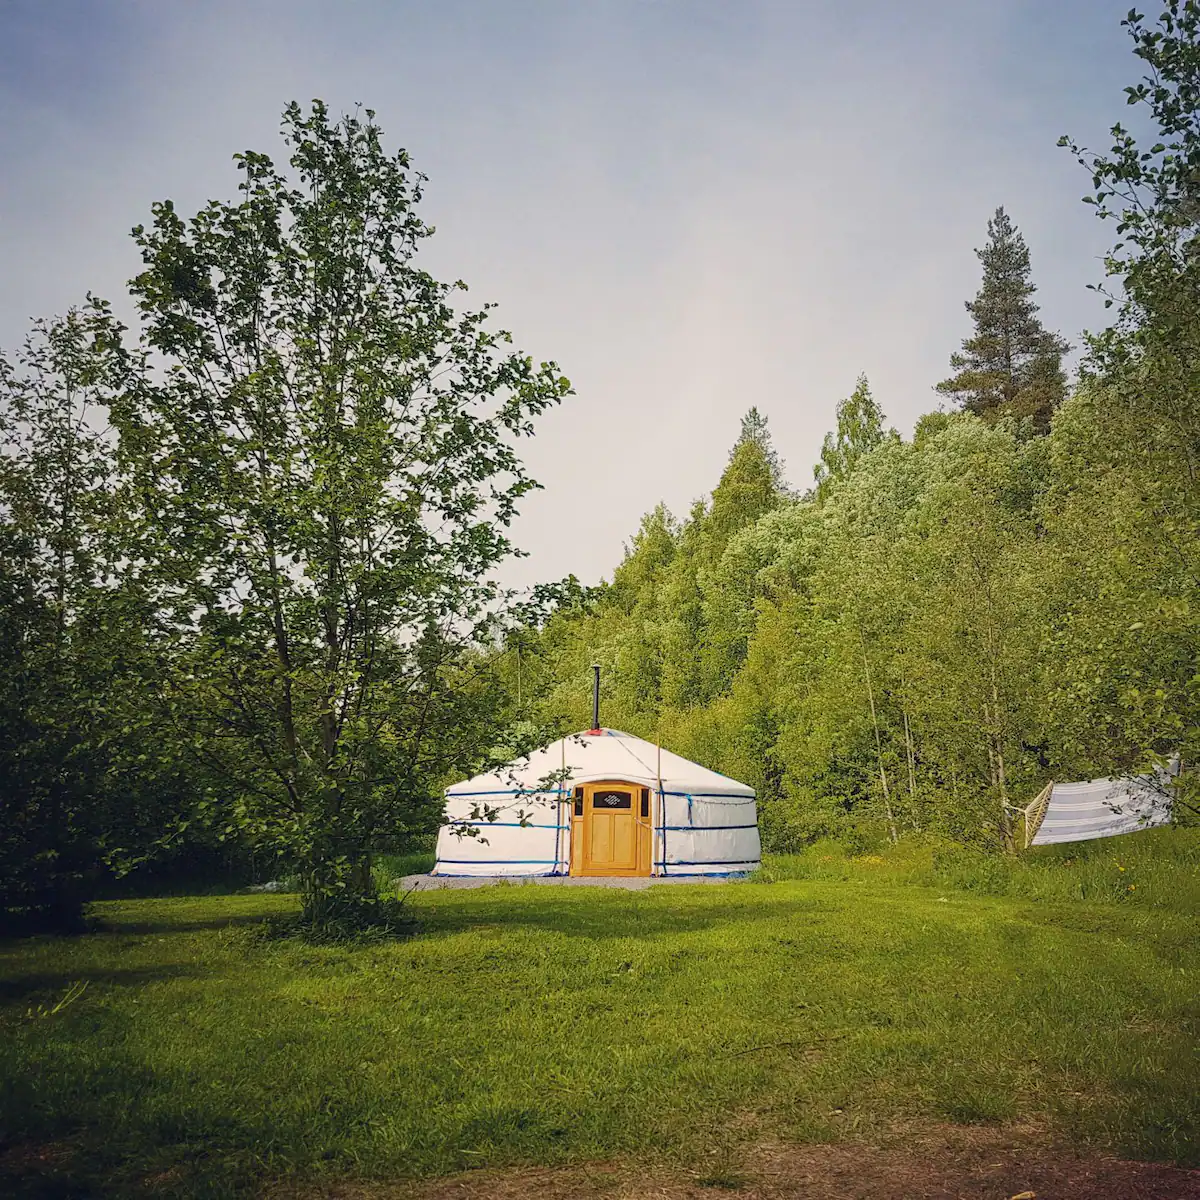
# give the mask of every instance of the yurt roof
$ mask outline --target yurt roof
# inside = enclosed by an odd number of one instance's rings
[[[562,787],[614,779],[656,788],[659,784],[659,750],[655,744],[621,731],[603,728],[574,734],[558,740],[502,768],[449,786],[447,796],[509,795],[536,790],[540,782],[568,767],[569,774]],[[755,792],[751,787],[663,749],[661,753],[661,783],[664,793],[697,797],[754,798]]]

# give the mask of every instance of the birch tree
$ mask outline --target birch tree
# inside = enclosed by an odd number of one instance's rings
[[[213,201],[186,220],[168,200],[154,205],[152,223],[133,231],[145,268],[132,284],[149,368],[119,412],[123,462],[143,514],[133,562],[185,664],[169,681],[178,726],[206,749],[223,783],[210,815],[291,856],[303,877],[305,917],[312,924],[368,919],[374,907],[369,858],[379,839],[436,822],[444,774],[477,761],[490,736],[478,715],[489,694],[471,683],[471,652],[493,638],[504,599],[492,578],[496,566],[515,551],[506,531],[522,496],[535,486],[515,451],[536,417],[570,391],[556,367],[508,350],[509,334],[489,327],[489,307],[459,313],[451,301],[466,285],[439,283],[415,261],[421,242],[434,231],[416,214],[423,182],[404,151],[388,153],[371,109],[334,120],[319,100],[306,112],[293,103],[283,114],[286,167],[255,151],[237,155],[241,195],[231,203]]]

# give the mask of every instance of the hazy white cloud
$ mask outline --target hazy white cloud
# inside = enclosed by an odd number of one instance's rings
[[[166,195],[186,210],[234,188],[233,151],[274,148],[282,104],[319,95],[337,109],[363,101],[430,178],[423,211],[439,232],[426,246],[430,270],[469,281],[471,302],[499,301],[498,319],[534,357],[557,359],[578,393],[544,421],[526,456],[545,489],[527,500],[517,537],[532,555],[508,574],[523,582],[575,573],[589,582],[610,571],[641,514],[662,499],[678,513],[715,483],[742,414],[752,403],[767,413],[793,482],[805,483],[837,401],[865,370],[890,420],[903,430],[937,402],[931,389],[969,325],[962,303],[974,293],[987,216],[1002,202],[1029,239],[1045,320],[1071,338],[1104,318],[1086,284],[1097,279],[1108,233],[1077,200],[1089,181],[1054,140],[1067,129],[1097,142],[1122,111],[1121,87],[1138,75],[1119,24],[1123,5],[1095,0],[1054,3],[801,3],[701,0],[431,0],[427,3],[217,3],[9,1],[0,11],[0,345],[14,345],[31,315],[61,311],[90,289],[115,298],[138,264],[126,231]]]

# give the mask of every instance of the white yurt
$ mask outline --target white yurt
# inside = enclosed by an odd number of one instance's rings
[[[761,850],[754,789],[629,734],[608,728],[596,728],[558,740],[505,768],[452,785],[446,792],[446,823],[439,832],[434,876],[583,876],[740,875],[759,867]]]

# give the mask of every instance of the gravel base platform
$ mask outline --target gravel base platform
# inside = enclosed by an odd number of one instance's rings
[[[400,881],[402,891],[419,890],[473,888],[498,885],[527,885],[619,888],[629,890],[643,890],[656,884],[715,884],[728,883],[745,877],[700,875],[672,875],[652,877],[616,877],[518,876],[493,877],[437,876],[419,874],[403,877]]]

